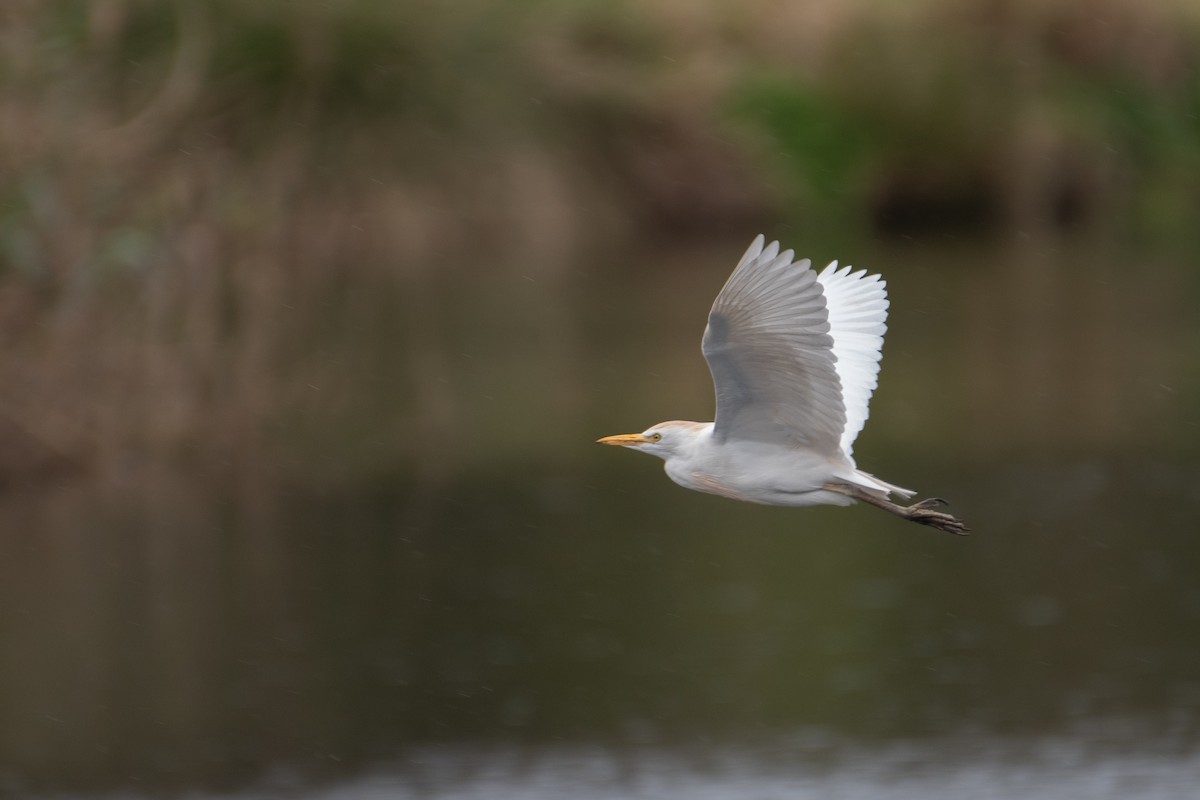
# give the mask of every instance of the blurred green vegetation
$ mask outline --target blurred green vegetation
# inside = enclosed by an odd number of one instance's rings
[[[1200,31],[1182,5],[1161,4],[1152,11],[1110,2],[1103,10],[1074,4],[983,3],[945,15],[921,14],[902,19],[849,26],[831,46],[829,62],[815,75],[802,78],[781,69],[740,81],[734,92],[733,117],[764,134],[774,158],[783,165],[788,192],[816,217],[826,208],[838,219],[888,232],[994,232],[1018,228],[1033,232],[1113,228],[1132,236],[1171,236],[1187,230],[1200,201],[1199,128]]]
[[[344,447],[369,463],[362,437],[421,426],[444,402],[420,388],[438,368],[421,350],[445,336],[428,309],[440,290],[433,276],[571,263],[570,254],[607,243],[651,237],[735,236],[784,220],[799,234],[967,235],[1191,237],[1200,193],[1200,15],[1190,2],[1021,2],[824,3],[784,9],[768,2],[459,2],[156,0],[5,3],[0,18],[0,339],[8,354],[0,371],[0,419],[29,456],[0,468],[9,475],[70,463],[109,472],[131,463],[288,461],[290,449]]]

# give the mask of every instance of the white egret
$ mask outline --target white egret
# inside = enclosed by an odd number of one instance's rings
[[[663,458],[667,475],[681,486],[738,500],[783,506],[840,505],[864,502],[918,523],[960,535],[969,529],[954,516],[934,509],[946,501],[932,498],[904,507],[888,500],[892,493],[908,499],[916,493],[885,482],[858,469],[852,455],[853,443],[867,420],[869,400],[876,386],[888,305],[885,282],[879,276],[831,263],[818,274],[807,259],[794,262],[792,249],[781,252],[777,241],[765,246],[761,235],[755,239],[716,298],[701,345],[716,388],[715,422],[668,421],[641,432],[600,438],[599,443],[629,447]]]

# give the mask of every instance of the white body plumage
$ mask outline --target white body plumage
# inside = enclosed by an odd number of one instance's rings
[[[809,450],[762,443],[753,443],[731,446],[716,441],[712,435],[713,423],[700,423],[695,429],[683,422],[675,421],[654,426],[647,434],[661,433],[663,439],[644,448],[645,452],[665,458],[665,473],[675,482],[686,488],[739,500],[772,505],[803,506],[824,504],[848,505],[854,501],[847,496],[822,489],[830,481],[852,479],[856,471],[845,459],[824,457]]]

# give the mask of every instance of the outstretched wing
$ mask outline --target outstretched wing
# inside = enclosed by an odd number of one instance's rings
[[[702,348],[715,384],[717,408],[713,435],[720,441],[743,440],[800,445],[830,455],[837,453],[847,419],[834,354],[835,339],[830,334],[830,320],[822,286],[807,259],[794,263],[791,249],[780,254],[777,241],[764,248],[764,237],[758,235],[720,292],[710,312]]]
[[[835,260],[816,277],[824,290],[836,369],[841,385],[846,422],[839,444],[847,455],[852,456],[853,443],[865,424],[869,414],[868,404],[876,387],[889,304],[885,283],[879,275],[867,275],[865,269],[851,273],[851,267],[839,268]]]

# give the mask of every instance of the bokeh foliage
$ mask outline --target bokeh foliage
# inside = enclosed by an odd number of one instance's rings
[[[770,3],[469,2],[100,0],[4,4],[0,66],[0,336],[9,354],[0,370],[0,416],[23,464],[73,464],[108,472],[118,465],[213,459],[252,463],[341,447],[370,462],[360,437],[418,425],[440,401],[423,397],[430,367],[405,344],[444,336],[428,312],[436,273],[466,274],[570,263],[569,255],[615,240],[743,234],[785,220],[795,236],[968,235],[1188,237],[1200,196],[1200,26],[1192,4],[1127,2],[831,3],[782,8]]]

